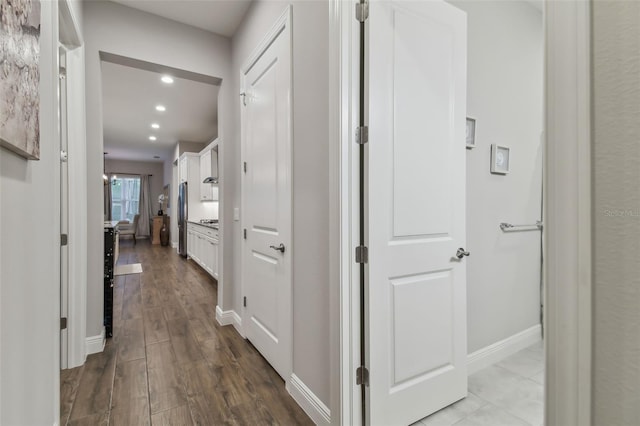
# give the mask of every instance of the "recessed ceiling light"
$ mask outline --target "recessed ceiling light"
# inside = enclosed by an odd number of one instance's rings
[[[160,128],[159,124],[155,123],[152,123],[151,126],[153,129],[158,129]]]
[[[155,141],[158,139],[154,136],[149,136],[149,140],[151,141]]]
[[[174,81],[175,80],[171,77],[167,75],[163,76],[162,75],[161,81],[167,84],[172,84]]]
[[[154,155],[153,158],[156,159],[160,159],[161,157],[157,155]]]
[[[162,105],[156,105],[155,109],[158,111],[162,112],[166,111],[166,107]]]

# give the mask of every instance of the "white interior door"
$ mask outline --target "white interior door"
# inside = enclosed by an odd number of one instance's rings
[[[243,289],[245,300],[243,326],[246,336],[281,376],[287,381],[291,372],[292,299],[291,280],[291,112],[291,46],[288,22],[275,32],[271,42],[256,55],[257,59],[243,71],[244,88],[243,111],[243,159],[246,164],[243,182],[243,203],[244,207],[243,226],[246,232],[243,248]]]
[[[466,348],[466,290],[465,261],[456,256],[457,249],[465,246],[465,124],[466,102],[466,14],[441,0],[405,1],[374,1],[370,3],[368,26],[368,116],[369,130],[367,182],[368,188],[368,264],[367,347],[370,382],[367,404],[370,424],[391,425],[410,424],[466,396],[467,391]]]

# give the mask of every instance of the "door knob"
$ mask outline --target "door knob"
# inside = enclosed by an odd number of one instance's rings
[[[286,252],[285,251],[285,247],[282,243],[278,246],[271,245],[270,248],[275,249],[273,250],[280,251],[282,253]]]
[[[470,254],[470,252],[464,250],[464,248],[458,248],[457,253],[456,251],[456,256],[458,259],[462,259],[463,257],[471,255]]]

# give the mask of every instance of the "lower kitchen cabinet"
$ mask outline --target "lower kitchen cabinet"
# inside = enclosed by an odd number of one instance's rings
[[[218,259],[219,249],[218,230],[193,223],[187,223],[187,255],[215,278],[218,279]]]

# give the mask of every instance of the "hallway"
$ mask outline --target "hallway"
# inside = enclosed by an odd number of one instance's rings
[[[145,239],[134,246],[132,240],[123,240],[118,264],[142,263],[143,273],[116,277],[114,292],[114,337],[108,341],[103,352],[88,356],[85,366],[61,372],[61,425],[211,425],[216,424],[251,425],[259,424],[312,425],[311,421],[285,390],[284,382],[248,341],[244,340],[232,327],[220,327],[215,319],[217,283],[194,263],[181,258],[171,248],[151,245]]]

